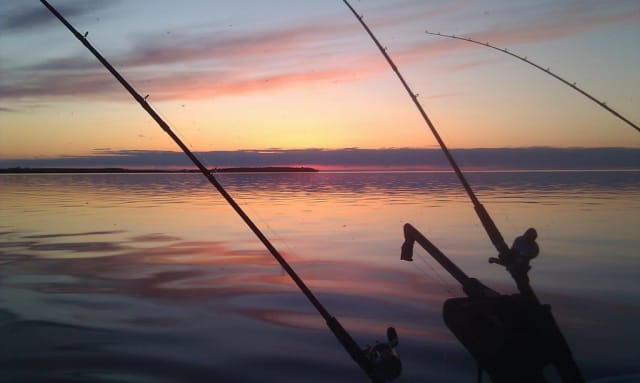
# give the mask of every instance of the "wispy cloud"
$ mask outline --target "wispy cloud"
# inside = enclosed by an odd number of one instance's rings
[[[320,70],[313,68],[284,70],[261,73],[248,73],[242,70],[227,69],[213,70],[193,70],[160,72],[137,72],[128,76],[126,69],[121,71],[136,87],[140,93],[152,94],[152,100],[199,99],[277,89],[303,84],[318,82],[338,81],[355,77],[361,78],[380,70],[382,65],[375,63],[359,65],[357,72],[349,65],[328,66]],[[0,87],[0,99],[17,99],[56,96],[90,99],[124,99],[127,95],[105,69],[96,68],[91,70],[71,72],[43,71],[25,74],[22,82]]]
[[[373,48],[367,53],[358,53],[351,44],[353,38],[362,32],[356,21],[346,17],[338,20],[318,19],[302,25],[292,25],[266,30],[257,30],[237,35],[228,31],[206,27],[193,28],[190,32],[176,32],[162,40],[151,34],[137,34],[133,36],[134,42],[123,52],[109,58],[133,83],[147,87],[140,93],[151,93],[154,100],[185,99],[197,99],[283,88],[300,84],[339,81],[351,78],[361,79],[387,69],[382,60],[369,60],[378,54]],[[117,86],[88,54],[84,56],[53,59],[14,71],[14,81],[6,79],[0,91],[0,98],[22,99],[53,96],[114,99],[122,93]],[[450,5],[424,9],[419,2],[408,2],[393,12],[375,12],[386,16],[378,19],[380,26],[384,27],[443,13],[450,12]],[[60,10],[68,16],[81,12],[83,7]],[[29,12],[25,11],[18,18],[27,18]],[[409,53],[402,60],[414,59]],[[41,11],[37,10],[36,14],[41,18]],[[414,50],[414,46],[402,49]]]
[[[10,113],[11,112],[18,112],[19,110],[20,109],[7,107],[1,106],[0,107],[0,112]]]
[[[297,56],[305,53],[327,39],[334,39],[345,27],[342,23],[320,22],[313,24],[287,27],[269,30],[258,30],[254,32],[240,35],[222,32],[218,30],[207,29],[193,33],[185,33],[161,40],[154,36],[143,36],[138,38],[129,51],[119,58],[121,64],[128,67],[151,65],[174,64],[183,64],[197,61],[230,62],[241,63],[257,57],[262,60],[266,57],[281,57],[285,55],[292,55]]]
[[[340,57],[347,49],[340,49],[341,30],[352,28],[341,24],[322,23],[268,31],[258,31],[248,34],[217,37],[219,35],[207,31],[160,40],[149,36],[139,36],[132,46],[124,52],[110,59],[117,68],[135,84],[149,87],[139,92],[152,93],[155,100],[180,99],[194,99],[280,88],[297,84],[340,80],[353,75],[353,60],[352,56]],[[32,66],[14,70],[12,79],[6,78],[0,90],[0,98],[28,98],[58,96],[111,99],[122,94],[117,83],[88,54],[84,56],[52,59]],[[357,62],[358,77],[381,70],[378,63]],[[336,41],[335,45],[327,49],[327,41]],[[323,60],[327,65],[318,65],[318,60]]]
[[[571,37],[577,35],[590,32],[609,25],[628,23],[638,23],[640,19],[640,4],[636,1],[617,1],[615,8],[596,1],[572,1],[558,2],[552,1],[542,4],[535,3],[525,5],[515,2],[501,9],[495,19],[501,22],[476,31],[469,31],[464,33],[465,37],[470,37],[481,42],[489,42],[493,44],[507,45],[511,44],[544,42]],[[450,33],[450,31],[439,30],[443,33]]]
[[[101,72],[96,71],[90,72],[67,73],[63,75],[52,73],[33,72],[21,79],[22,83],[0,87],[0,99],[26,99],[55,96],[102,98],[107,97],[111,98],[124,97],[124,93],[118,90],[119,84],[109,77],[106,72]]]
[[[0,33],[32,32],[39,31],[59,22],[49,11],[38,2],[10,1],[5,1],[3,4],[3,11],[0,15]],[[55,5],[59,12],[70,18],[79,17],[113,6],[116,2],[103,0],[93,0],[90,2],[79,0],[74,0]]]
[[[306,24],[290,25],[241,33],[208,27],[188,28],[161,39],[151,33],[132,35],[132,44],[108,59],[130,80],[141,87],[140,92],[151,94],[154,100],[199,99],[278,89],[304,84],[366,78],[389,69],[372,46],[354,46],[354,37],[364,33],[356,21],[347,17],[336,20],[326,19],[312,20]],[[609,24],[636,22],[640,21],[640,6],[634,1],[621,2],[615,7],[606,7],[599,4],[571,1],[523,6],[517,3],[500,8],[500,14],[494,16],[502,22],[491,26],[465,32],[472,38],[504,46],[564,38],[591,31]],[[126,97],[118,85],[87,52],[81,56],[49,59],[37,64],[14,69],[11,75],[0,78],[0,99],[27,99],[55,97],[115,99]],[[462,1],[428,6],[419,1],[406,1],[401,6],[385,4],[363,11],[366,19],[370,18],[377,32],[407,24],[428,29],[432,21],[440,17],[448,18],[467,17],[465,11],[470,5]],[[454,52],[474,48],[471,44],[433,38],[421,34],[396,43],[389,41],[389,50],[398,64],[403,65],[419,60],[443,58]],[[0,25],[0,31],[17,32],[58,22],[41,6],[13,5]],[[96,11],[96,4],[77,1],[61,4],[61,12],[70,17]],[[450,73],[493,64],[495,60],[475,60],[445,67]],[[99,2],[97,8],[107,7],[110,2]]]
[[[400,3],[394,2],[385,2],[370,10],[360,9],[359,4],[355,4],[357,12],[365,18],[365,22],[372,24],[376,29],[388,27],[395,28],[403,24],[414,24],[427,22],[435,18],[444,17],[465,8],[468,4],[464,1],[431,2],[427,3],[422,0],[411,0]]]

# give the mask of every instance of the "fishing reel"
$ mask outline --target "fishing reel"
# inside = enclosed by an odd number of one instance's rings
[[[418,243],[448,272],[460,283],[467,296],[447,299],[443,307],[443,319],[452,332],[478,362],[480,376],[483,369],[495,383],[509,383],[513,382],[534,383],[544,382],[544,368],[550,364],[554,365],[563,382],[584,382],[582,375],[548,305],[540,304],[529,283],[528,272],[531,268],[529,262],[539,255],[536,230],[531,228],[515,239],[511,247],[503,245],[498,258],[490,258],[489,262],[504,266],[516,281],[520,294],[503,295],[485,286],[476,279],[468,276],[432,243],[410,224],[404,224],[405,240],[401,248],[401,260],[412,261],[414,242]]]
[[[379,378],[385,381],[389,381],[397,378],[400,374],[402,369],[402,365],[395,349],[398,344],[398,335],[394,327],[387,327],[387,343],[376,342],[374,346],[368,345],[362,350],[367,361],[372,369],[374,374]]]
[[[511,248],[508,252],[501,253],[498,258],[489,258],[489,262],[499,264],[509,268],[517,265],[529,267],[529,262],[539,254],[539,247],[536,242],[537,236],[537,232],[534,228],[530,228],[525,231],[525,233],[515,239]]]
[[[533,228],[529,228],[520,236],[515,239],[511,248],[506,251],[501,252],[497,258],[493,257],[489,258],[489,263],[494,263],[504,266],[510,273],[519,286],[526,286],[528,283],[528,272],[531,268],[530,261],[538,256],[539,252],[539,247],[536,242],[537,236],[537,231]]]

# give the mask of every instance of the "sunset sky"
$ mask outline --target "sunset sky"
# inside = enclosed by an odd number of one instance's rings
[[[405,91],[366,33],[342,1],[258,0],[211,1],[50,1],[133,84],[194,151],[285,149],[398,148],[433,148],[436,144]],[[546,146],[561,147],[640,147],[639,133],[568,86],[503,53],[469,43],[425,34],[426,30],[473,38],[524,56],[583,88],[630,120],[640,125],[640,2],[636,0],[588,1],[494,1],[352,0],[352,5],[359,11],[399,67],[450,148],[488,148]],[[99,63],[38,1],[6,0],[0,4],[0,160],[102,155],[132,150],[175,151],[177,147]]]

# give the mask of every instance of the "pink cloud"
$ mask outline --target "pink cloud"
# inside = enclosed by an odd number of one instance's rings
[[[523,43],[534,43],[566,38],[593,31],[608,25],[627,23],[637,23],[640,19],[640,9],[637,2],[627,2],[628,6],[623,3],[616,7],[597,4],[589,4],[581,2],[554,2],[544,5],[536,5],[525,8],[515,8],[507,10],[501,17],[504,22],[487,27],[483,30],[461,34],[481,42],[487,42],[497,45],[503,45]],[[517,18],[512,16],[517,13]]]
[[[166,39],[153,39],[149,36],[142,37],[125,53],[110,59],[143,95],[149,93],[155,100],[196,99],[277,89],[312,83],[361,79],[390,69],[372,44],[363,43],[363,39],[354,40],[354,36],[364,36],[364,32],[354,18],[345,17],[337,20],[324,20],[314,23],[241,35],[209,30],[198,34],[174,35]],[[563,2],[523,9],[520,5],[506,10],[502,18],[515,21],[468,33],[469,37],[501,46],[510,44],[538,42],[569,37],[594,30],[606,25],[639,21],[640,11],[637,6],[612,8]],[[21,99],[45,98],[50,96],[110,99],[127,97],[118,84],[97,64],[93,67],[87,65],[87,56],[77,58],[59,59],[20,69],[16,78],[0,87],[0,98]],[[375,10],[362,10],[366,20],[370,15],[373,30],[382,37],[388,28],[408,24],[428,29],[430,21],[438,17],[456,16],[471,6],[461,2],[426,8],[422,2],[406,2],[402,7],[385,5]],[[397,43],[390,41],[389,52],[400,67],[421,60],[438,58],[465,49],[478,49],[471,44],[423,35]],[[446,68],[449,73],[496,62],[494,60],[475,60]],[[516,22],[512,15],[515,11],[521,13]]]
[[[224,63],[222,62],[242,62],[256,57],[260,58],[293,53],[306,48],[327,36],[327,31],[335,30],[335,26],[321,25],[310,25],[277,30],[262,31],[248,35],[235,35],[229,38],[215,37],[220,35],[225,36],[223,32],[209,31],[205,34],[183,36],[168,40],[161,40],[146,38],[137,42],[122,59],[120,64],[129,67],[152,65],[185,64],[200,61]]]

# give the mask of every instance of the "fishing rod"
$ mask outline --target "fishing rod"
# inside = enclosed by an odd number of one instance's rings
[[[491,241],[500,255],[508,253],[509,249],[500,232],[487,211],[478,199],[452,155],[422,106],[418,100],[418,96],[412,90],[387,52],[365,22],[362,15],[358,14],[351,5],[348,0],[342,0],[364,28],[397,76],[435,138],[447,159],[472,202],[475,210],[481,222]]]
[[[529,262],[538,255],[539,248],[536,242],[537,232],[532,227],[515,240],[511,248],[507,246],[497,227],[474,193],[469,184],[412,90],[385,49],[364,21],[347,0],[342,0],[364,28],[397,76],[439,144],[471,200],[480,219],[492,242],[498,251],[498,258],[490,258],[489,262],[504,265],[515,281],[520,293],[513,295],[502,295],[485,286],[477,280],[468,276],[433,244],[409,223],[404,225],[405,240],[401,248],[401,260],[412,261],[414,242],[417,242],[460,283],[467,297],[447,299],[443,308],[443,319],[454,334],[478,362],[478,382],[482,381],[482,369],[486,370],[494,383],[510,383],[516,381],[527,383],[538,383],[545,382],[543,371],[548,364],[554,364],[563,382],[579,383],[585,381],[574,359],[570,348],[554,318],[548,305],[541,305],[529,283],[528,273],[530,269]]]
[[[640,132],[640,128],[635,124],[607,105],[606,102],[599,100],[581,88],[574,82],[570,82],[551,71],[550,68],[545,68],[533,62],[526,57],[521,56],[514,53],[505,48],[499,48],[487,42],[485,43],[468,38],[436,32],[431,32],[427,30],[424,32],[429,35],[445,37],[464,41],[493,49],[500,52],[507,54],[536,68],[567,85],[575,90],[612,114],[639,132]]]
[[[395,353],[394,347],[399,343],[396,331],[391,326],[387,330],[387,336],[389,343],[378,343],[373,347],[361,348],[344,328],[336,318],[329,313],[279,252],[257,226],[213,175],[173,131],[170,127],[155,111],[147,101],[146,97],[142,97],[119,73],[91,44],[84,35],[80,34],[56,9],[45,0],[40,1],[96,58],[118,81],[140,105],[180,148],[240,217],[288,274],[305,296],[321,315],[329,328],[352,358],[368,376],[372,382],[378,383],[393,379],[399,375],[401,370],[401,363]]]

